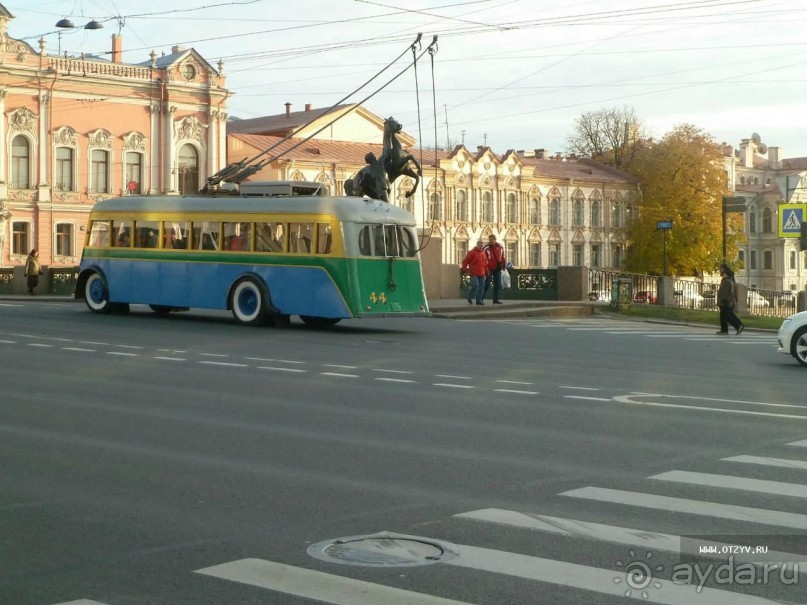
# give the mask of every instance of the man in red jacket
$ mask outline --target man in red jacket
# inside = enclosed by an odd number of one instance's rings
[[[467,300],[469,304],[472,304],[472,299],[475,295],[477,305],[483,305],[484,286],[486,281],[488,270],[488,258],[484,248],[483,240],[479,240],[474,248],[467,253],[462,261],[461,270],[470,272],[470,288]]]
[[[488,257],[488,276],[484,287],[483,298],[486,294],[492,282],[493,286],[493,304],[502,304],[500,297],[501,275],[502,271],[505,267],[505,255],[503,247],[496,241],[496,235],[490,234],[488,244],[483,248]]]

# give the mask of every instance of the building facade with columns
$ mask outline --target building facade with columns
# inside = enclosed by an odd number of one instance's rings
[[[750,138],[741,140],[739,147],[735,150],[731,145],[723,144],[728,184],[733,196],[745,198],[744,227],[744,243],[739,246],[737,259],[728,259],[730,263],[737,266],[736,278],[750,287],[766,290],[807,290],[807,252],[800,251],[798,238],[783,238],[779,236],[778,224],[784,217],[782,210],[783,204],[807,204],[807,157],[784,158],[782,148],[764,144],[759,135],[755,134]]]
[[[198,191],[226,162],[227,91],[220,63],[217,70],[192,49],[173,48],[171,53],[159,56],[153,51],[139,63],[123,63],[123,37],[113,34],[110,51],[102,56],[76,56],[51,54],[43,37],[35,47],[8,34],[14,16],[0,3],[0,245],[0,266],[21,265],[31,248],[38,248],[42,265],[55,267],[75,265],[80,261],[88,214],[95,201],[133,193],[177,194]]]
[[[476,240],[494,234],[506,249],[509,261],[519,268],[543,268],[567,265],[620,269],[629,251],[628,228],[642,198],[636,178],[588,159],[551,156],[543,150],[508,150],[501,154],[485,146],[470,150],[461,144],[450,151],[411,148],[415,139],[403,132],[398,137],[423,167],[419,181],[403,176],[392,185],[391,202],[413,212],[423,235],[440,240],[443,264],[458,264]],[[321,182],[330,194],[344,194],[344,182],[364,166],[368,151],[380,158],[384,120],[360,106],[344,105],[330,110],[314,109],[308,104],[303,111],[293,111],[287,103],[285,113],[247,120],[235,120],[228,123],[228,163],[258,157],[266,165],[249,180],[304,180]]]

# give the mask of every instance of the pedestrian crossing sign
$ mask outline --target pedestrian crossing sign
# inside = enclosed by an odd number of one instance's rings
[[[805,204],[780,204],[778,207],[778,234],[780,238],[800,238],[800,233],[801,225],[805,218],[807,207]]]

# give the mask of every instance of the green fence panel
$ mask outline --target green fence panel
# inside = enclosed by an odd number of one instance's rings
[[[14,268],[0,268],[0,294],[13,294],[14,278]]]
[[[48,293],[55,295],[72,295],[75,290],[76,282],[78,275],[78,267],[70,268],[50,268],[49,273]]]
[[[558,278],[556,269],[510,269],[511,283],[511,289],[500,289],[500,299],[505,300],[558,300]],[[460,290],[460,297],[467,298],[470,286],[470,277],[464,273],[461,277]],[[490,290],[487,296],[491,296]]]

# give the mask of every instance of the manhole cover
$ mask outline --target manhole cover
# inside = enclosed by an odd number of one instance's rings
[[[427,565],[437,563],[456,556],[456,549],[451,545],[426,538],[382,532],[375,534],[334,539],[314,544],[307,549],[308,555],[321,560],[341,564],[376,567],[399,567]]]

